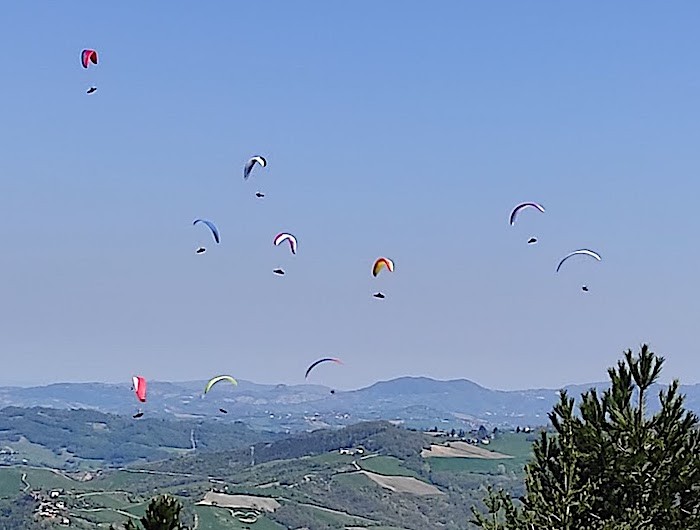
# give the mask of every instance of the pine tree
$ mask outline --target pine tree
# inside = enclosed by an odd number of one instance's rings
[[[490,490],[486,500],[487,516],[473,509],[476,526],[489,530],[526,530],[544,528],[555,530],[653,530],[700,530],[700,434],[698,417],[684,409],[684,397],[678,394],[679,382],[675,381],[664,391],[659,392],[660,411],[650,416],[646,409],[647,396],[660,374],[664,361],[643,345],[637,357],[629,349],[616,368],[609,369],[611,387],[600,395],[593,389],[583,394],[577,415],[573,401],[564,390],[549,417],[556,434],[551,436],[543,432],[534,445],[534,460],[526,466],[526,494],[516,502],[505,492]]]
[[[166,495],[155,498],[151,500],[144,516],[140,520],[143,530],[185,530],[185,526],[180,523],[180,513],[182,509],[182,505],[176,498]],[[125,525],[125,530],[140,530],[138,526],[130,519]]]

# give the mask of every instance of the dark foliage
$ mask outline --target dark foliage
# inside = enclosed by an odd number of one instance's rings
[[[584,528],[594,530],[700,530],[700,435],[697,416],[685,410],[683,396],[678,393],[679,384],[676,380],[664,391],[659,392],[659,411],[652,415],[647,414],[646,401],[649,390],[660,375],[664,359],[657,356],[644,345],[636,358],[627,350],[624,361],[609,370],[611,387],[600,396],[593,389],[583,394],[579,408],[580,415],[575,413],[574,402],[564,390],[549,417],[555,432],[553,436],[543,432],[534,446],[534,460],[526,467],[526,492],[517,503],[504,491],[490,491],[486,501],[488,516],[474,510],[478,527],[494,530],[547,529],[576,530]]]
[[[151,500],[144,516],[140,520],[143,530],[187,530],[180,520],[180,516],[182,509],[182,504],[176,499],[170,496],[164,495]],[[140,530],[139,526],[134,523],[132,519],[125,523],[125,530]]]

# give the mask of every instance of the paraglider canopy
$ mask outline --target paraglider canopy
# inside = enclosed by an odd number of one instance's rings
[[[541,204],[533,202],[525,202],[516,206],[512,211],[509,218],[510,225],[513,226],[520,211],[527,208],[534,208],[542,212],[546,211]]]
[[[136,419],[137,418],[139,418],[143,416],[145,414],[142,412],[137,412],[137,413],[132,416],[132,417]]]
[[[202,247],[199,247],[196,251],[197,254],[201,254],[206,252],[206,248]]]
[[[258,155],[250,158],[247,162],[244,167],[244,180],[247,180],[253,168],[256,163],[262,167],[266,167],[267,163],[266,159],[263,157]]]
[[[146,379],[140,376],[132,376],[132,386],[136,396],[141,402],[146,402],[146,388],[147,386]]]
[[[592,257],[598,261],[602,260],[601,256],[598,253],[588,249],[580,249],[569,253],[560,261],[557,267],[556,271],[558,272],[565,261],[572,257],[576,255],[584,255]]]
[[[97,87],[92,86],[87,90],[87,94],[91,94],[95,92],[97,89]]]
[[[96,51],[92,49],[84,49],[81,53],[81,63],[84,69],[88,69],[89,63],[98,64],[98,55]]]
[[[373,297],[380,299],[384,299],[385,297],[385,295],[383,293],[379,292],[373,294]]]
[[[264,194],[260,192],[256,192],[255,196],[258,198],[263,198],[265,195]]]
[[[528,240],[528,244],[533,244],[537,243],[537,239],[533,237]]]
[[[394,272],[394,263],[391,259],[384,257],[379,257],[374,263],[372,269],[372,273],[374,277],[378,277],[377,276],[384,267],[390,272]]]
[[[209,228],[217,244],[220,243],[220,239],[219,232],[217,228],[213,222],[207,220],[201,219],[197,219],[193,221],[193,226],[199,223],[203,223]]]
[[[219,408],[219,411],[225,414],[229,413],[228,412],[228,411],[222,408]]]
[[[277,275],[284,275],[285,273],[286,272],[282,269],[278,269],[280,268],[272,270],[274,271],[272,272]]]
[[[203,395],[207,394],[213,386],[222,381],[227,381],[231,383],[237,387],[237,382],[234,378],[229,375],[221,375],[213,378],[207,383],[204,390]]]
[[[289,233],[283,233],[285,232],[279,234],[274,238],[273,242],[275,246],[278,246],[285,241],[288,241],[292,254],[296,254],[297,248],[297,241],[296,237]]]
[[[338,364],[342,364],[342,360],[335,358],[323,358],[316,361],[309,366],[305,374],[305,378],[308,378],[310,372],[318,365],[325,362],[333,362]]]

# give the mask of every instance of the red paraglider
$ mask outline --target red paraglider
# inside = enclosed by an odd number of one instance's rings
[[[146,388],[147,386],[146,379],[140,376],[133,376],[132,381],[133,385],[133,389],[137,398],[142,402],[146,402]]]
[[[87,69],[90,62],[96,65],[98,64],[98,56],[97,51],[90,49],[86,49],[81,52],[81,63],[83,68]]]

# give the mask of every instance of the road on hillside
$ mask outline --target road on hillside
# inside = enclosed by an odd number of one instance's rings
[[[30,484],[26,481],[27,474],[26,473],[22,473],[21,480],[22,483],[26,485],[25,486],[22,491],[25,493],[31,488]]]

